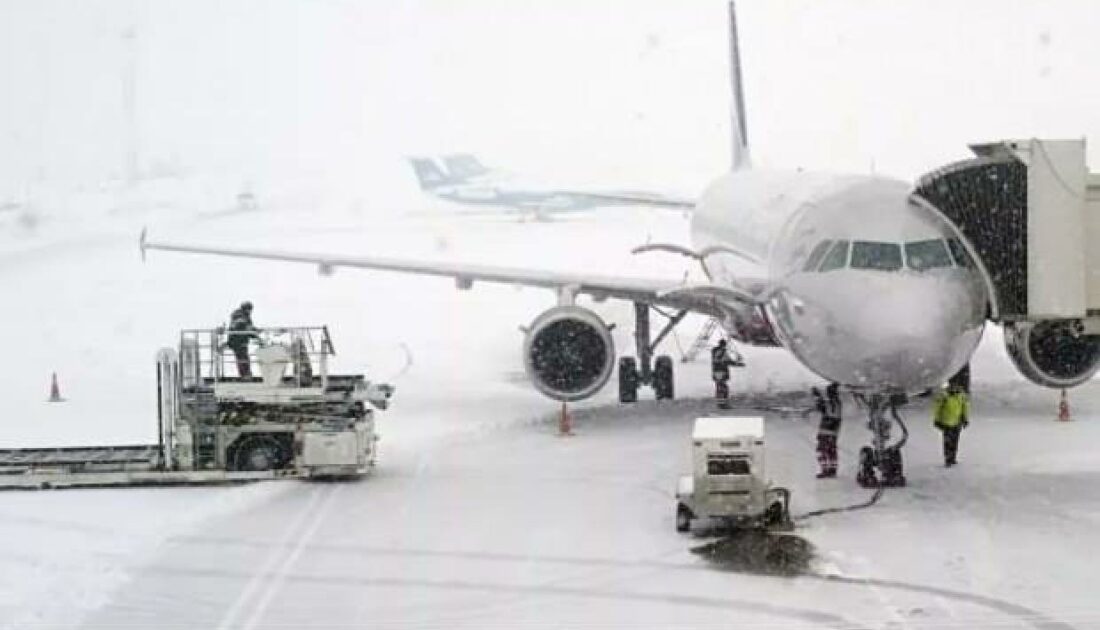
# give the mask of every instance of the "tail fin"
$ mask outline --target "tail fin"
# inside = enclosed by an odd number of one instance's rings
[[[749,148],[741,67],[741,61],[734,0],[730,0],[728,6],[729,13],[730,61],[730,79],[732,96],[731,111],[732,169],[736,170],[749,167],[751,162]]]
[[[434,161],[428,158],[409,158],[409,161],[417,177],[421,190],[431,190],[443,185],[450,183],[452,181]]]
[[[489,171],[473,154],[451,154],[443,157],[443,162],[450,176],[456,179],[463,180],[487,174]]]

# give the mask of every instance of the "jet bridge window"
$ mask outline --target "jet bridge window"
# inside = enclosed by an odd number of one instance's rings
[[[845,267],[848,263],[849,241],[845,240],[835,241],[835,243],[822,263],[820,271],[824,272]]]
[[[708,457],[707,466],[707,475],[747,475],[751,474],[751,468],[748,459],[744,457],[724,456],[721,455]]]
[[[901,247],[895,243],[856,241],[852,248],[851,268],[887,271],[896,271],[901,269],[902,265]]]
[[[818,243],[811,252],[803,268],[803,271],[807,272],[815,270],[818,266],[833,242],[832,240],[825,240]]]
[[[952,260],[944,241],[940,239],[933,239],[906,243],[904,247],[907,266],[916,271],[922,271],[935,268],[944,268],[952,266]]]

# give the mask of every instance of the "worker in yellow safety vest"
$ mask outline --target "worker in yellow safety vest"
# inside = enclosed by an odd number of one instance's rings
[[[933,402],[933,425],[943,433],[943,449],[945,466],[950,467],[956,465],[959,439],[962,429],[968,426],[969,414],[969,400],[967,394],[959,384],[952,384],[938,394]]]

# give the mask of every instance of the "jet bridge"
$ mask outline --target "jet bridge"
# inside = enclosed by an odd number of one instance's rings
[[[1007,348],[1018,368],[1032,381],[1052,387],[1074,386],[1090,378],[1100,365],[1100,174],[1090,174],[1086,164],[1086,141],[1026,139],[970,145],[976,157],[945,166],[918,179],[913,198],[928,205],[951,223],[986,281],[990,303],[989,319],[1005,325]]]

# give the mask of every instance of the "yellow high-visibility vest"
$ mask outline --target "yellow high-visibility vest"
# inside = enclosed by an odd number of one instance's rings
[[[937,397],[933,406],[933,421],[935,426],[943,428],[954,428],[959,426],[963,420],[969,418],[969,401],[967,395],[962,392],[953,393],[941,392]]]

